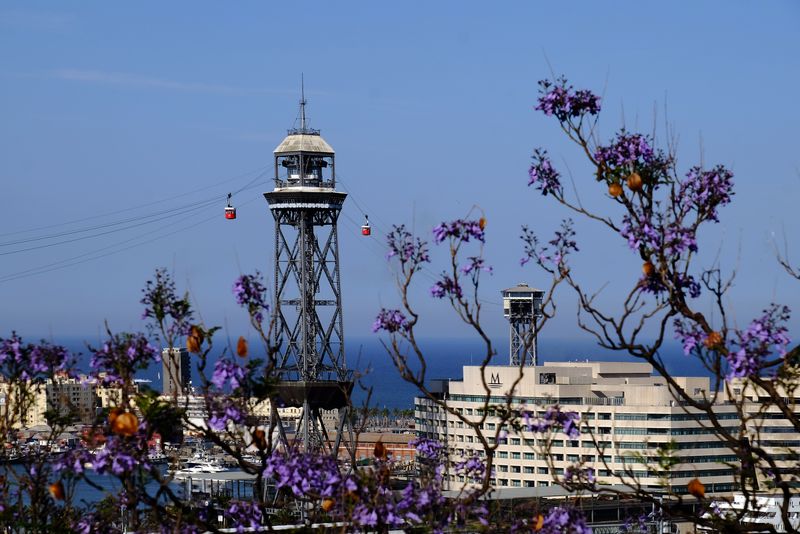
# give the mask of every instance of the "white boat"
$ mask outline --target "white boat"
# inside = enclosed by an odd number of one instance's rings
[[[202,456],[195,456],[187,461],[182,468],[175,472],[174,477],[176,479],[183,479],[190,478],[194,475],[200,474],[217,473],[228,471],[228,469],[217,460]]]

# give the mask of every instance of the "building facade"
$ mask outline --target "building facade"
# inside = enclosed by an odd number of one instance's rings
[[[674,492],[686,492],[687,484],[694,478],[702,479],[708,493],[728,493],[735,489],[733,469],[738,460],[711,429],[705,414],[676,402],[664,378],[653,375],[652,367],[647,363],[587,362],[550,362],[534,367],[502,366],[464,367],[462,380],[441,381],[438,394],[442,403],[470,421],[477,422],[487,412],[481,431],[491,444],[500,441],[494,454],[494,482],[497,487],[527,487],[548,486],[569,467],[577,465],[592,468],[599,484],[619,484],[621,480],[635,480],[646,489],[663,489],[666,484]],[[485,455],[474,429],[430,399],[418,397],[415,401],[415,419],[418,436],[446,442],[451,460],[474,454]],[[527,410],[534,420],[543,416],[548,406],[558,404],[562,410],[576,412],[581,418],[579,438],[573,439],[559,432],[548,440],[540,433],[497,428],[499,418],[493,414],[509,399],[513,410]],[[790,449],[800,447],[800,435],[781,414],[764,413],[746,422],[748,438],[757,440],[778,458],[791,458]],[[713,410],[723,426],[736,433],[740,425],[740,417],[735,404],[718,398]],[[704,377],[672,377],[688,394],[700,400],[709,395],[710,381]],[[745,414],[756,415],[762,409],[758,393],[732,384],[731,393],[745,400]],[[666,476],[656,473],[657,457],[665,448],[671,448],[677,461]],[[455,475],[450,475],[450,483],[464,482]]]
[[[162,351],[162,394],[168,396],[184,395],[188,393],[191,383],[191,374],[190,359],[188,349],[174,347],[172,348],[164,348]]]

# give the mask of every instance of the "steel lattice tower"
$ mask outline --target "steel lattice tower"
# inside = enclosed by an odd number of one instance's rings
[[[523,283],[517,286],[502,291],[504,316],[510,323],[510,365],[528,365],[535,366],[537,362],[537,342],[535,328],[535,322],[543,316],[541,310],[544,291],[532,288]]]
[[[288,131],[288,135],[275,150],[275,190],[264,194],[275,222],[274,261],[274,343],[279,347],[277,365],[279,380],[277,401],[283,405],[303,408],[296,441],[301,441],[304,451],[320,450],[330,443],[319,410],[339,409],[339,426],[332,452],[337,452],[347,414],[348,398],[353,386],[352,374],[346,370],[344,347],[337,222],[346,194],[335,190],[334,150],[321,136],[319,131],[307,127],[305,112],[305,96],[300,101],[300,127]],[[277,418],[277,408],[271,413]]]

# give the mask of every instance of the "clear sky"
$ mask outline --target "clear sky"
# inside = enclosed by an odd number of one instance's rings
[[[497,338],[505,335],[498,291],[522,281],[544,286],[544,275],[531,266],[521,267],[520,225],[527,224],[549,235],[567,213],[526,185],[530,153],[535,146],[547,147],[565,175],[568,167],[584,203],[610,207],[574,148],[565,143],[555,123],[533,110],[538,80],[556,73],[603,94],[602,135],[609,136],[623,124],[656,132],[663,142],[666,122],[678,136],[680,165],[724,163],[736,172],[736,196],[717,227],[701,236],[706,266],[719,254],[723,267],[739,271],[729,302],[741,325],[774,299],[790,305],[800,314],[800,287],[778,269],[772,243],[787,240],[795,264],[800,264],[800,158],[798,88],[800,84],[800,4],[793,1],[756,2],[727,0],[716,2],[195,2],[4,2],[0,8],[0,327],[2,337],[14,329],[29,337],[94,336],[105,318],[114,329],[140,329],[139,289],[158,265],[172,269],[180,285],[189,289],[207,324],[228,325],[236,336],[246,323],[229,290],[236,275],[257,269],[271,274],[273,222],[261,193],[271,188],[272,152],[295,122],[301,72],[305,75],[310,122],[336,150],[342,188],[350,194],[340,224],[346,333],[366,337],[377,308],[397,304],[397,293],[385,257],[383,234],[392,223],[407,223],[426,236],[437,222],[462,216],[477,204],[488,218],[486,255],[495,272],[482,287],[488,331]],[[579,224],[581,255],[575,268],[591,289],[610,282],[604,293],[611,303],[638,277],[640,264],[621,240],[591,225]],[[432,280],[420,278],[418,300],[428,336],[461,336],[465,333],[426,292]],[[560,318],[548,327],[547,336],[569,338],[576,334],[574,297],[562,291]],[[226,192],[244,189],[234,196],[240,215],[234,223],[222,219]],[[357,235],[365,211],[377,230],[370,239]],[[43,267],[47,273],[17,277]],[[60,238],[34,240],[57,232]],[[68,233],[91,226],[91,233]]]

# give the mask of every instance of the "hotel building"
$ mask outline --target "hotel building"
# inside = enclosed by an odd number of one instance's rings
[[[663,489],[666,484],[674,492],[685,493],[688,482],[695,478],[702,480],[708,493],[728,493],[736,490],[733,466],[738,465],[738,459],[713,432],[706,415],[676,401],[663,377],[653,375],[652,367],[646,362],[548,362],[538,366],[487,366],[484,371],[489,392],[484,388],[480,366],[463,367],[463,379],[439,381],[437,395],[446,406],[471,421],[479,421],[486,405],[489,413],[480,430],[492,445],[500,418],[491,414],[511,396],[512,408],[529,410],[535,418],[541,417],[549,405],[558,404],[563,411],[573,411],[581,416],[581,437],[572,439],[560,432],[552,436],[549,454],[545,455],[545,436],[540,433],[507,429],[494,454],[495,487],[525,487],[548,486],[570,466],[578,464],[593,468],[599,484],[620,484],[621,480],[635,478],[644,488]],[[428,398],[414,400],[417,436],[435,439],[447,444],[451,460],[474,454],[484,455],[475,430]],[[788,469],[792,469],[791,450],[800,450],[800,435],[780,413],[766,412],[747,422],[745,435],[765,447]],[[741,423],[735,404],[720,398],[713,410],[722,425],[736,435]],[[699,400],[709,393],[710,381],[705,377],[673,377],[684,391]],[[733,383],[731,393],[745,400],[745,413],[754,415],[763,410],[758,393]],[[658,449],[672,442],[677,462],[664,479],[656,473]],[[450,474],[451,484],[465,482]],[[514,389],[509,389],[521,372],[522,376]],[[761,487],[769,485],[759,472]]]

